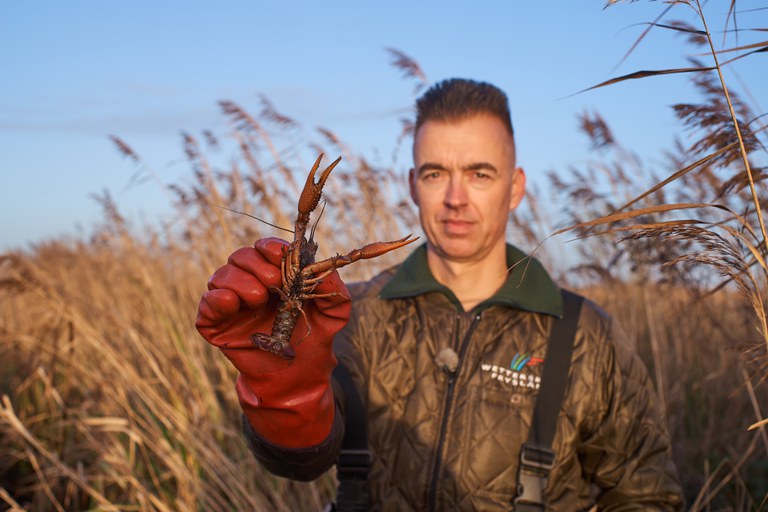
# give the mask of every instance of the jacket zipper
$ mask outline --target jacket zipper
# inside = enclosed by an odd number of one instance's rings
[[[448,375],[448,384],[445,401],[443,418],[441,424],[440,432],[438,440],[435,462],[433,467],[431,484],[428,495],[428,511],[433,512],[436,510],[436,505],[438,482],[442,462],[444,446],[448,420],[451,412],[456,380],[471,337],[478,324],[481,317],[481,313],[477,313],[473,318],[463,339],[460,348],[458,356],[458,363],[455,369],[447,371]],[[457,315],[456,337],[459,337],[458,328],[460,315]]]

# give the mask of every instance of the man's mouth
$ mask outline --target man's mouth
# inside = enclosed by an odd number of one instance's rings
[[[456,234],[458,235],[467,233],[473,226],[473,222],[465,220],[457,219],[446,219],[441,221],[443,223],[445,231],[449,234]]]

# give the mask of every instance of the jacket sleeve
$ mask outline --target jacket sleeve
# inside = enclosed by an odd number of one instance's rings
[[[583,470],[600,489],[597,499],[598,509],[602,511],[657,510],[668,511],[681,510],[683,505],[682,492],[671,456],[670,441],[664,416],[659,409],[656,396],[644,364],[609,321],[602,322],[605,342],[599,344],[601,352],[595,367],[594,421],[580,450]]]

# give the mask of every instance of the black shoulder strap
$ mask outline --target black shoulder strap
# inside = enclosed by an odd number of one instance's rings
[[[333,371],[333,377],[343,390],[345,398],[345,434],[342,442],[342,446],[336,463],[337,469],[338,488],[335,507],[336,512],[364,512],[370,510],[368,481],[369,481],[372,459],[367,440],[367,415],[361,398],[348,370],[343,364],[339,363]]]
[[[555,456],[552,446],[556,430],[557,422],[568,380],[575,335],[582,304],[583,297],[561,289],[564,303],[564,317],[555,321],[549,336],[540,387],[534,408],[532,422],[527,441],[521,447],[518,475],[517,495],[513,502],[515,512],[539,512],[544,510],[544,494],[550,472],[554,464]]]

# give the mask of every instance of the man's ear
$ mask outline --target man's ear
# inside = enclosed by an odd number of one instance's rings
[[[525,193],[526,177],[523,169],[518,167],[514,172],[513,175],[511,187],[511,193],[509,207],[509,212],[515,209],[520,205]]]
[[[414,203],[417,207],[419,206],[418,195],[416,189],[416,184],[417,180],[416,171],[413,167],[409,171],[409,180],[408,178],[410,195]]]

